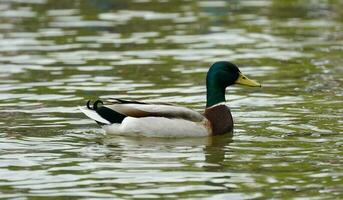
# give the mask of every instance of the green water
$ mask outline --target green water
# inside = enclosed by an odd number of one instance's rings
[[[128,1],[90,0],[0,0],[0,198],[21,199],[227,199],[343,199],[343,86],[343,2],[339,0],[311,0],[297,1],[275,0],[244,1],[136,0]],[[205,75],[209,65],[218,60],[234,61],[246,75],[263,83],[263,88],[229,87],[227,94],[227,104],[231,109],[235,123],[234,137],[223,136],[210,138],[170,139],[119,137],[105,135],[97,125],[79,112],[76,107],[91,99],[112,97],[177,103],[201,111],[205,104]]]

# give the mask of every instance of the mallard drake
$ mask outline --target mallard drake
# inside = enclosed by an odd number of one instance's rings
[[[139,135],[151,137],[196,137],[218,135],[233,132],[233,119],[230,110],[225,104],[225,88],[234,84],[238,84],[256,87],[262,87],[259,83],[246,77],[241,72],[235,64],[225,61],[221,61],[213,64],[208,71],[206,79],[207,95],[207,102],[205,110],[203,114],[188,108],[179,106],[173,104],[159,103],[150,103],[126,100],[114,98],[110,98],[105,101],[96,100],[91,107],[89,100],[85,107],[78,107],[85,115],[94,120],[109,134],[128,135]]]

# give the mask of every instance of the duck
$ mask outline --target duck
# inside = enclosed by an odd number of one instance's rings
[[[233,134],[234,123],[230,108],[226,105],[225,92],[227,87],[237,84],[255,87],[261,87],[261,84],[254,80],[251,80],[240,71],[236,64],[226,61],[219,61],[212,64],[209,69],[206,76],[206,106],[203,113],[198,112],[189,108],[170,103],[152,102],[136,101],[117,98],[108,98],[104,100],[97,99],[92,105],[90,100],[84,106],[79,106],[80,111],[100,125],[104,129],[106,134],[153,137],[204,137],[227,134]]]

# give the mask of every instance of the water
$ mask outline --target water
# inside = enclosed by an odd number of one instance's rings
[[[11,199],[65,199],[69,197],[84,199],[159,198],[170,199],[285,199],[343,199],[343,142],[341,134],[343,129],[342,78],[343,23],[342,1],[337,0],[289,1],[207,1],[165,0],[161,1],[139,0],[128,1],[62,0],[0,0],[0,197]],[[228,89],[227,99],[235,120],[234,137],[222,136],[209,138],[167,139],[118,137],[104,135],[100,128],[75,108],[90,99],[113,96],[138,100],[173,102],[201,111],[205,104],[205,74],[210,64],[218,60],[227,60],[236,62],[244,73],[263,84],[263,88],[232,87]]]

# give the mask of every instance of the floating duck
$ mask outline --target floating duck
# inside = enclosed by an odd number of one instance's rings
[[[204,113],[200,113],[191,109],[173,104],[161,103],[151,103],[125,100],[114,98],[110,98],[105,101],[97,100],[91,106],[88,100],[86,107],[78,107],[85,115],[94,120],[104,129],[107,134],[128,135],[135,135],[151,137],[196,137],[220,135],[227,133],[232,133],[234,124],[230,109],[225,104],[225,88],[231,85],[238,84],[256,87],[262,87],[259,83],[246,77],[241,72],[235,64],[225,61],[221,61],[213,64],[208,71],[206,79],[207,95],[207,103]]]

